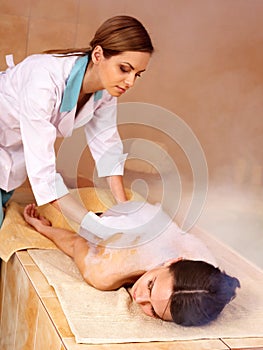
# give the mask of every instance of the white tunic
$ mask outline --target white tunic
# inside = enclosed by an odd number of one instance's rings
[[[65,195],[68,191],[60,175],[56,173],[56,167],[54,145],[56,137],[69,137],[75,128],[85,126],[86,138],[92,154],[95,160],[99,176],[122,175],[125,157],[121,141],[116,126],[116,98],[111,96],[107,91],[103,90],[101,99],[97,100],[93,95],[76,116],[76,106],[69,112],[60,112],[60,107],[67,80],[78,56],[58,57],[51,55],[44,54],[30,56],[16,66],[9,68],[0,74],[0,188],[9,191],[15,189],[25,181],[27,174],[38,205],[42,205]]]

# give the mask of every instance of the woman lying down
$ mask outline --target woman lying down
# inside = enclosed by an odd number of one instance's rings
[[[134,301],[139,304],[143,312],[149,316],[159,318],[185,326],[198,326],[206,324],[216,318],[227,304],[235,297],[236,288],[240,286],[238,279],[234,278],[219,270],[215,260],[204,244],[198,238],[191,234],[182,232],[179,228],[162,209],[160,205],[153,205],[143,202],[127,202],[117,205],[104,213],[101,217],[97,217],[98,227],[110,228],[110,234],[103,238],[85,232],[80,234],[64,229],[52,227],[49,220],[39,215],[34,204],[27,205],[24,210],[24,219],[40,233],[54,242],[60,249],[74,260],[86,282],[99,290],[114,290],[122,286],[132,285],[130,292]]]

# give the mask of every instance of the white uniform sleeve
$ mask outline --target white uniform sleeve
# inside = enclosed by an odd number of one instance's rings
[[[56,128],[51,122],[51,117],[56,101],[55,87],[48,72],[44,69],[34,69],[27,78],[20,96],[20,125],[26,165],[28,176],[38,205],[44,204],[61,197],[68,193],[68,191],[60,175],[56,173],[56,164],[54,147],[54,143],[56,139]]]
[[[103,98],[99,105],[95,110],[93,118],[86,124],[85,129],[86,138],[96,165],[98,176],[101,177],[116,175],[123,175],[124,169],[124,165],[127,155],[128,154],[123,154],[123,145],[117,129],[117,113],[116,98],[112,97],[105,91],[103,91]]]

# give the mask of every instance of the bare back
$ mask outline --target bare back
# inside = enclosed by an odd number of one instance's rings
[[[171,259],[179,257],[195,260],[202,260],[210,263],[216,266],[216,261],[203,242],[193,235],[182,231],[161,208],[160,204],[153,205],[145,202],[137,205],[133,202],[127,202],[118,205],[107,211],[101,218],[102,223],[106,226],[116,229],[116,233],[106,240],[102,240],[99,245],[91,245],[86,257],[85,262],[87,266],[91,264],[96,267],[101,271],[107,269],[109,272],[114,271],[116,274],[118,271],[124,275],[132,275],[138,272],[147,271]]]

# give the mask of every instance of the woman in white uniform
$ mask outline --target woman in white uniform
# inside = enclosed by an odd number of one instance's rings
[[[99,177],[107,177],[112,192],[118,203],[126,200],[122,179],[124,163],[126,159],[116,125],[116,98],[133,86],[137,77],[146,70],[153,48],[150,37],[141,23],[134,18],[127,16],[116,16],[103,23],[96,33],[88,48],[50,51],[46,53],[30,56],[15,66],[10,61],[8,69],[0,74],[0,201],[0,227],[3,219],[2,207],[10,197],[13,190],[22,184],[28,176],[37,204],[52,203],[69,218],[88,227],[94,216],[79,203],[71,197],[60,174],[56,173],[56,164],[54,144],[57,137],[70,137],[75,128],[84,126],[87,141],[96,165]]]
[[[133,284],[130,292],[134,301],[139,304],[145,314],[165,320],[172,321],[185,326],[194,326],[203,325],[215,319],[235,295],[236,288],[240,286],[238,280],[219,270],[215,259],[203,242],[192,234],[182,232],[179,228],[162,209],[160,205],[138,202],[125,202],[117,205],[104,213],[101,218],[101,223],[112,229],[112,235],[106,239],[102,238],[92,242],[92,234],[82,237],[74,232],[63,229],[52,227],[50,222],[45,218],[38,215],[34,204],[27,205],[24,211],[25,220],[39,232],[51,240],[64,252],[74,260],[86,282],[101,290],[112,290],[128,284]],[[161,221],[159,234],[153,234],[155,227]]]

